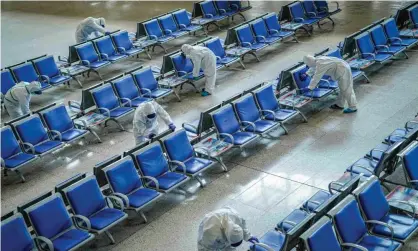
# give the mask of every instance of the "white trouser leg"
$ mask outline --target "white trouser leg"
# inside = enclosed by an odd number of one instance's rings
[[[216,71],[214,74],[210,76],[206,76],[205,89],[208,92],[212,94],[214,93],[216,80]]]

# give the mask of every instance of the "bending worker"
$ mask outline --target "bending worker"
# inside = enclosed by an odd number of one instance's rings
[[[210,95],[214,92],[216,79],[216,56],[211,50],[206,47],[200,46],[192,46],[185,43],[181,48],[182,52],[184,53],[186,57],[190,58],[193,64],[193,77],[195,81],[198,78],[201,67],[206,77],[205,87],[206,88],[202,89],[201,96],[206,96]]]
[[[148,102],[144,102],[136,108],[133,120],[133,131],[135,139],[135,144],[137,145],[141,143],[149,140],[156,136],[158,132],[159,128],[158,117],[160,117],[168,126],[170,130],[174,131],[176,127],[168,113],[155,101]]]
[[[105,34],[109,34],[109,33],[105,28],[105,20],[103,17],[97,18],[89,17],[85,19],[77,26],[77,27],[75,35],[76,41],[77,43],[81,43],[94,38]]]
[[[351,69],[349,64],[343,60],[335,57],[320,56],[316,57],[316,58],[310,55],[308,55],[303,58],[303,62],[310,68],[306,74],[312,77],[308,89],[313,90],[318,85],[321,79],[325,75],[329,75],[333,80],[338,81],[339,88],[340,92],[336,103],[329,108],[336,109],[341,109],[345,113],[352,113],[357,111],[357,102],[353,87],[353,81]],[[348,104],[348,108],[344,109],[346,101]]]
[[[198,251],[226,251],[235,250],[235,247],[239,247],[244,240],[252,242],[259,242],[257,238],[252,236],[246,226],[246,222],[236,211],[229,207],[225,207],[205,215],[205,216],[199,227],[198,238]]]
[[[17,84],[10,89],[8,91],[4,96],[4,104],[7,111],[12,119],[14,119],[30,113],[30,102],[32,94],[36,94],[38,95],[42,94],[41,85],[38,81],[34,81],[30,83],[26,82],[21,82]]]

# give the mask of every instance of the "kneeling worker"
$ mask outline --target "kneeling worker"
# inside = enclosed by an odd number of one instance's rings
[[[206,88],[202,89],[201,96],[209,96],[214,92],[216,79],[216,56],[211,50],[206,47],[200,46],[193,46],[185,44],[180,48],[186,57],[190,58],[193,64],[193,76],[195,80],[199,75],[201,67],[206,77],[205,87]]]
[[[142,104],[136,108],[133,120],[133,131],[135,139],[135,144],[137,145],[141,143],[149,140],[156,136],[159,130],[158,116],[168,125],[170,130],[174,131],[176,127],[168,113],[155,101],[142,103]]]
[[[94,38],[102,35],[109,34],[109,33],[105,28],[105,20],[103,17],[97,18],[89,17],[85,19],[77,26],[77,27],[75,35],[77,43],[81,43]]]
[[[229,207],[225,207],[205,215],[205,216],[199,227],[198,238],[198,251],[230,251],[241,245],[244,240],[255,243],[255,242],[259,242],[257,238],[252,236],[246,226],[246,222],[236,211]]]
[[[328,75],[334,80],[338,82],[340,93],[337,100],[337,103],[331,106],[330,108],[335,109],[344,109],[343,112],[346,113],[352,113],[357,111],[357,102],[353,87],[353,79],[351,69],[349,64],[345,61],[341,59],[333,57],[321,56],[315,57],[308,55],[303,58],[303,62],[310,68],[307,72],[307,75],[311,76],[312,78],[308,88],[311,90],[315,88],[319,83],[321,79],[324,75]],[[348,104],[348,108],[344,108],[346,101]]]
[[[38,95],[42,94],[41,85],[38,81],[34,81],[30,83],[26,82],[21,82],[17,84],[10,89],[8,91],[4,96],[4,105],[12,120],[19,117],[30,113],[30,102],[32,94],[36,94]]]

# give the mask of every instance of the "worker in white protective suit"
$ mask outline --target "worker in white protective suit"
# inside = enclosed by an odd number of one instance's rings
[[[105,20],[103,17],[97,18],[89,17],[85,19],[77,26],[77,27],[75,35],[76,41],[77,43],[81,43],[94,38],[102,35],[109,34],[109,33],[105,28],[106,22],[105,24]]]
[[[324,75],[329,75],[332,80],[338,81],[339,88],[340,92],[336,103],[329,108],[336,109],[342,109],[344,113],[352,113],[357,111],[357,102],[353,87],[353,79],[351,69],[349,64],[345,61],[341,59],[334,57],[321,56],[315,57],[308,55],[303,58],[303,62],[309,67],[310,67],[306,74],[312,77],[310,83],[308,87],[311,90],[315,88],[319,83],[321,79]],[[344,108],[346,103],[348,103],[348,108]]]
[[[156,136],[159,130],[159,125],[158,120],[159,116],[168,126],[170,130],[175,131],[175,126],[170,116],[157,102],[153,101],[149,101],[141,104],[136,108],[133,120],[133,131],[135,139],[135,144],[137,145],[141,143],[149,140]]]
[[[252,236],[246,226],[246,222],[234,209],[227,207],[206,214],[199,227],[198,238],[198,251],[226,251],[235,250],[236,247],[240,246],[243,241],[255,242],[259,242],[257,238]]]
[[[8,91],[4,96],[4,105],[12,120],[19,117],[30,113],[30,102],[32,94],[36,94],[38,95],[42,94],[41,85],[38,81],[34,81],[30,83],[26,82],[21,82],[17,84],[10,89]]]
[[[193,64],[193,77],[195,80],[199,77],[200,69],[202,69],[206,78],[205,87],[201,93],[202,96],[206,96],[210,95],[214,92],[216,79],[216,56],[211,50],[206,47],[200,46],[193,46],[185,44],[180,48],[186,57],[190,58]]]

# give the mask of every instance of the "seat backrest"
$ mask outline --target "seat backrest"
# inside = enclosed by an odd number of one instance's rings
[[[116,46],[117,47],[121,47],[127,50],[131,49],[133,46],[133,45],[130,39],[127,31],[121,31],[111,35],[112,38]]]
[[[400,37],[400,33],[398,28],[397,26],[394,18],[390,18],[386,20],[382,23],[382,24],[386,33],[388,37],[389,38]]]
[[[158,18],[159,21],[164,31],[167,30],[169,30],[173,32],[178,30],[177,26],[174,20],[172,15],[170,14],[168,14]]]
[[[15,77],[16,77],[17,82],[25,81],[26,82],[38,81],[39,80],[39,76],[36,71],[32,63],[30,62],[22,64],[11,68]]]
[[[122,159],[110,165],[103,170],[105,174],[111,188],[113,192],[125,194],[128,194],[134,190],[143,186],[140,176],[137,169],[135,167],[134,162],[131,156],[127,156]]]
[[[314,6],[314,1],[308,0],[303,0],[305,1],[301,1],[306,12],[307,13],[311,12],[313,13],[317,13],[317,10],[315,4]]]
[[[6,94],[8,90],[12,88],[16,83],[13,77],[11,72],[8,70],[2,70],[1,73],[1,92],[4,96]]]
[[[341,51],[339,49],[335,49],[337,50],[332,51],[327,54],[325,55],[329,57],[334,57],[342,59]]]
[[[137,86],[132,76],[133,75],[127,75],[112,81],[114,87],[116,91],[116,92],[120,98],[125,98],[134,99],[140,96],[140,94]]]
[[[102,38],[94,40],[94,42],[98,50],[101,54],[106,54],[109,56],[115,55],[116,53],[116,51],[112,42],[111,38],[108,36],[107,36],[102,37]]]
[[[269,31],[270,30],[275,30],[279,31],[281,30],[281,26],[278,20],[277,15],[277,14],[273,12],[263,17],[265,23]]]
[[[14,125],[19,136],[23,143],[24,142],[30,143],[33,145],[37,145],[37,144],[49,139],[48,136],[47,132],[44,127],[41,120],[38,116],[35,115],[21,121],[16,122]]]
[[[214,122],[214,124],[216,128],[219,133],[225,133],[232,134],[240,130],[240,125],[238,119],[237,119],[232,106],[231,104],[228,104],[216,112],[212,114],[212,118]]]
[[[227,11],[229,8],[230,10],[229,1],[225,1],[215,0],[214,3],[215,3],[218,10],[222,10],[220,9]]]
[[[9,126],[8,126],[1,128],[1,156],[4,160],[18,153],[22,152],[21,148],[17,139],[12,130]]]
[[[372,181],[365,184],[357,189],[363,190],[358,193],[358,200],[360,204],[362,210],[368,221],[369,220],[380,220],[388,213],[390,208],[379,182],[377,179],[373,179]]]
[[[417,26],[418,24],[418,5],[416,5],[408,9],[409,16],[412,23],[413,24],[415,25],[415,28],[418,28]]]
[[[375,26],[370,30],[369,31],[373,40],[374,44],[377,45],[386,45],[387,43],[387,39],[383,29],[381,25],[376,25],[378,26]]]
[[[140,169],[145,176],[157,177],[169,171],[168,167],[168,163],[165,157],[162,149],[159,143],[156,142],[138,151],[133,153]]]
[[[63,104],[56,107],[53,107],[44,111],[41,113],[44,120],[47,126],[50,130],[55,130],[60,132],[64,132],[75,127],[65,107]]]
[[[34,242],[29,232],[22,215],[18,212],[17,214],[1,222],[1,251],[31,250],[35,248]]]
[[[307,75],[306,74],[306,79],[302,80],[301,78],[301,74],[305,74],[308,70],[309,69],[307,66],[303,65],[291,71],[294,82],[296,85],[298,89],[302,89],[307,88],[310,83],[311,77]]]
[[[193,65],[192,61],[188,58],[179,53],[169,57],[172,59],[173,64],[178,76],[181,76],[186,75],[180,71],[183,71],[189,73],[191,73],[193,70]]]
[[[163,141],[164,147],[170,160],[174,160],[183,162],[193,156],[194,152],[193,148],[188,139],[186,131],[183,129],[171,134],[164,139]]]
[[[226,56],[225,50],[224,49],[219,38],[214,39],[210,40],[205,43],[206,47],[210,49],[215,55],[216,56],[218,56],[222,58]]]
[[[172,13],[174,17],[179,25],[182,24],[186,26],[189,26],[191,23],[191,21],[185,9],[183,9]]]
[[[327,1],[314,1],[314,2],[316,6],[319,10],[328,10],[328,5]]]
[[[99,60],[99,57],[92,43],[91,42],[87,42],[87,43],[82,44],[75,47],[80,60],[86,60],[90,62],[90,63],[95,62]]]
[[[241,44],[245,42],[249,43],[253,43],[255,39],[249,25],[247,24],[242,26],[241,26],[235,29],[236,33],[237,33],[238,39]]]
[[[312,251],[339,250],[342,250],[339,242],[335,233],[331,220],[327,217],[323,217],[315,224],[304,233],[301,237],[304,241],[306,246],[307,246],[307,250]]]
[[[255,35],[258,36],[268,37],[268,32],[267,28],[263,19],[260,18],[250,23],[252,27],[252,29]]]
[[[105,199],[101,191],[97,181],[93,175],[80,181],[63,190],[75,214],[84,216],[88,217],[106,207]]]
[[[410,180],[418,180],[418,142],[414,141],[412,144],[407,150],[403,157],[403,162],[405,170],[407,173]]]
[[[150,67],[145,67],[147,68],[144,68],[132,73],[133,76],[140,89],[148,89],[152,91],[158,89],[158,85],[157,81],[154,76]],[[142,90],[141,91],[142,93],[146,93],[146,91]]]
[[[372,41],[368,32],[364,32],[356,37],[355,38],[357,46],[361,54],[362,53],[375,53],[374,45],[373,45]]]
[[[97,107],[100,108],[106,108],[110,110],[120,107],[120,104],[117,97],[114,92],[113,87],[109,84],[107,84],[102,86],[95,89],[91,90],[92,95]]]
[[[200,3],[202,11],[205,18],[205,15],[210,14],[214,16],[218,15],[218,13],[214,5],[213,1],[205,1]]]
[[[51,78],[52,77],[59,75],[60,75],[60,71],[57,66],[53,56],[51,55],[49,56],[40,58],[34,61],[34,63],[40,75],[45,75]]]
[[[157,19],[153,19],[149,21],[144,23],[144,26],[146,30],[146,32],[151,39],[151,35],[155,36],[158,38],[162,37],[163,35],[163,33]]]
[[[247,94],[247,95],[233,103],[236,112],[238,116],[241,121],[248,121],[252,122],[256,121],[260,119],[260,113],[258,109],[253,95],[251,94]]]
[[[255,96],[258,104],[262,111],[263,110],[268,110],[275,111],[278,107],[279,109],[279,105],[274,93],[274,89],[272,85],[263,88],[255,91]]]
[[[294,3],[289,5],[290,12],[292,16],[293,19],[297,18],[301,18],[305,19],[305,14],[302,6],[300,2],[296,2]]]
[[[37,235],[45,237],[51,239],[66,230],[73,226],[72,221],[63,201],[61,196],[57,193],[24,210],[28,216],[33,227]]]

